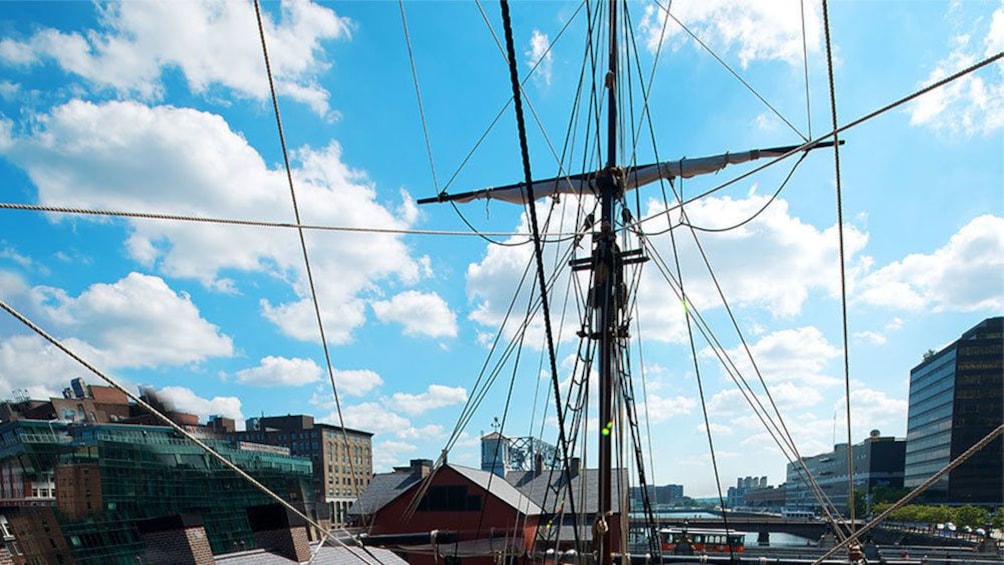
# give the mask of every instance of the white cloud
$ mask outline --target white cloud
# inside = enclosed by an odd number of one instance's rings
[[[390,440],[374,444],[372,453],[373,457],[373,466],[375,472],[389,472],[395,466],[402,466],[407,464],[409,458],[402,455],[408,453],[417,451],[417,447],[409,443]]]
[[[427,391],[416,395],[404,393],[395,393],[389,400],[391,405],[407,414],[416,415],[435,409],[466,402],[467,398],[467,391],[462,387],[449,387],[441,385],[433,384],[428,386]]]
[[[399,436],[411,428],[410,420],[392,412],[378,403],[371,402],[343,407],[342,414],[345,426],[350,428],[369,431],[375,434],[387,434],[392,433]],[[335,425],[339,425],[338,413],[333,413],[320,420]]]
[[[406,335],[422,335],[432,337],[455,337],[457,333],[456,315],[450,309],[445,300],[435,293],[423,293],[415,291],[407,291],[396,295],[390,301],[373,301],[371,305],[378,319],[385,322],[396,322],[402,324]]]
[[[218,115],[167,106],[149,107],[133,102],[94,103],[73,101],[35,118],[36,128],[0,149],[27,173],[37,188],[39,204],[291,222],[292,209],[283,171],[267,167],[260,155]],[[195,279],[209,288],[227,292],[241,292],[236,283],[221,272],[264,273],[291,284],[297,297],[288,303],[262,302],[262,314],[291,337],[318,342],[318,330],[295,231],[173,222],[130,222],[126,250],[133,259],[168,276]],[[352,339],[352,330],[366,321],[364,295],[391,276],[404,283],[414,283],[420,276],[419,266],[400,236],[389,234],[313,232],[306,234],[316,281],[338,281],[316,287],[327,334],[331,343],[346,343]],[[376,201],[376,191],[363,172],[353,170],[341,161],[341,147],[333,143],[319,150],[304,148],[294,152],[294,179],[303,222],[361,228],[407,228],[410,224]]]
[[[650,392],[645,401],[644,405],[637,407],[642,414],[639,417],[641,422],[645,420],[644,414],[647,413],[647,420],[652,423],[658,423],[666,421],[675,416],[690,414],[697,404],[696,399],[682,396],[669,397],[665,397],[654,394]]]
[[[766,334],[750,346],[750,351],[762,376],[771,388],[772,394],[781,383],[793,383],[805,386],[821,387],[830,386],[840,381],[834,377],[826,374],[826,367],[831,360],[840,356],[841,350],[830,343],[818,328],[810,325],[802,328],[781,330]],[[727,351],[730,356],[754,390],[758,389],[758,380],[744,349],[740,346]],[[705,350],[700,354],[705,357],[710,356],[710,351]]]
[[[791,215],[786,200],[776,199],[757,219],[737,229],[726,232],[699,235],[701,243],[731,304],[738,307],[761,307],[780,318],[799,314],[811,291],[820,290],[834,297],[840,296],[836,225],[821,230]],[[506,310],[533,256],[531,246],[490,246],[480,262],[469,265],[467,273],[467,293],[475,306],[470,318],[485,327],[498,328],[506,318]],[[636,317],[647,340],[667,342],[685,342],[687,338],[683,304],[657,268],[650,266],[643,270],[637,296],[638,305]],[[712,309],[721,307],[720,300],[692,237],[685,229],[678,229],[676,241],[690,303],[706,314]],[[748,218],[767,204],[769,196],[752,195],[741,199],[708,197],[687,206],[687,216],[694,225],[709,227],[729,226]],[[577,199],[565,196],[552,221],[553,230],[566,229],[580,222],[575,216]],[[845,258],[854,266],[855,256],[867,243],[867,235],[851,225],[845,225]],[[565,291],[570,288],[568,270],[562,268],[553,286],[552,304],[566,304]],[[531,277],[522,286],[513,312],[525,312],[532,296],[539,294]],[[671,235],[663,234],[649,238],[650,247],[669,261],[672,253]],[[526,343],[535,348],[544,342],[541,315],[531,321]],[[566,315],[564,327],[555,327],[555,335],[563,339],[574,339],[579,326],[576,317]],[[645,216],[658,215],[666,210],[662,202],[650,200]],[[553,249],[545,249],[545,273],[556,269]],[[650,232],[667,226],[664,217],[641,225]],[[504,329],[510,338],[523,319],[513,316]],[[547,214],[548,202],[538,201],[538,215]],[[516,232],[529,231],[524,213]],[[589,283],[583,273],[580,283],[583,288]],[[680,220],[675,211],[671,216],[674,224]]]
[[[375,372],[371,370],[334,370],[334,378],[337,386],[340,393],[352,396],[362,396],[377,387],[383,384],[382,378]]]
[[[527,58],[526,65],[531,69],[537,68],[534,75],[536,81],[550,87],[552,77],[552,70],[553,64],[552,55],[549,49],[550,45],[550,41],[547,35],[534,28],[530,42],[530,46],[524,53]]]
[[[887,338],[881,333],[873,331],[862,331],[853,333],[853,337],[861,341],[864,341],[876,345],[883,345],[887,343]]]
[[[217,415],[243,422],[244,417],[241,411],[241,400],[236,397],[225,397],[217,396],[210,399],[206,399],[199,396],[193,391],[185,387],[169,386],[156,391],[158,397],[169,402],[179,411],[198,415],[201,421],[208,421],[209,415]]]
[[[721,424],[710,422],[710,428],[713,436],[725,436],[732,435],[733,431],[731,427]],[[696,427],[696,431],[702,434],[706,434],[709,426],[702,423]]]
[[[903,416],[908,413],[908,401],[904,398],[894,398],[881,391],[876,390],[863,386],[859,383],[852,382],[851,395],[852,441],[856,443],[866,439],[872,429],[878,429],[885,435],[903,435],[905,431],[905,421]],[[837,441],[846,441],[846,404],[843,398],[837,404],[835,408],[837,416],[836,423],[838,430],[838,434],[842,434],[843,439]]]
[[[4,242],[0,240],[0,259],[10,260],[22,267],[27,268],[32,267],[34,262],[31,258],[20,253],[14,248],[8,245]]]
[[[421,439],[426,441],[441,438],[444,430],[442,426],[435,424],[430,424],[420,427],[413,427],[399,431],[396,436],[407,439]]]
[[[268,96],[266,74],[253,6],[250,2],[218,1],[173,3],[143,2],[112,3],[99,8],[99,28],[85,33],[66,33],[50,28],[39,30],[24,41],[7,38],[0,40],[0,60],[12,65],[28,65],[51,58],[65,71],[81,76],[99,89],[112,89],[120,93],[135,93],[147,99],[157,99],[165,95],[161,75],[165,69],[178,69],[184,76],[192,93],[205,94],[217,86],[228,88],[239,96],[260,100]],[[352,24],[328,8],[306,1],[282,2],[281,18],[276,23],[265,9],[262,16],[269,49],[270,63],[279,93],[309,106],[320,115],[327,115],[329,93],[316,83],[317,76],[329,66],[322,59],[322,41],[349,37]]]
[[[726,0],[706,0],[699,2],[681,2],[672,4],[672,14],[714,50],[722,54],[736,51],[744,69],[753,61],[768,60],[781,60],[793,65],[802,65],[803,53],[802,19],[799,4],[793,0],[785,2],[774,0],[750,0],[743,2],[733,2]],[[638,27],[648,49],[654,52],[661,42],[671,42],[675,49],[690,38],[676,22],[670,21],[664,26],[667,15],[659,6],[649,5]],[[822,26],[817,4],[808,1],[804,4],[806,44],[810,53],[819,51]]]
[[[376,372],[367,369],[355,370],[342,370],[334,369],[334,375],[335,383],[341,399],[347,396],[361,397],[383,384],[383,380]],[[329,381],[325,379],[323,383],[318,384],[309,402],[313,405],[330,409],[336,408]]]
[[[318,381],[321,376],[321,368],[311,359],[277,357],[273,356],[266,356],[260,360],[260,364],[256,367],[240,370],[235,375],[237,381],[243,384],[262,387],[273,387],[298,386]]]
[[[951,237],[947,244],[929,254],[911,254],[876,271],[865,276],[860,283],[861,290],[855,294],[854,300],[870,304],[914,311],[958,311],[965,312],[985,310],[1000,311],[1004,306],[1004,296],[1001,292],[1004,275],[1004,218],[985,214],[972,220]]]
[[[91,375],[90,371],[86,369],[63,352],[36,336],[14,335],[0,341],[0,394],[6,395],[15,390],[26,390],[30,398],[46,398],[59,396],[59,391],[66,387],[71,379],[80,376]]]
[[[1004,127],[1004,71],[999,64],[988,67],[979,73],[971,73],[922,96],[909,107],[911,125],[924,126],[953,135],[988,135]],[[980,59],[999,53],[1004,47],[1004,7],[999,7],[993,14],[982,43],[972,40],[973,36],[979,30],[954,36],[952,50],[944,59],[938,61],[923,84],[930,84],[975,63]],[[983,25],[987,21],[979,20],[977,25]]]
[[[77,336],[96,351],[103,368],[150,367],[196,363],[212,357],[229,357],[234,352],[231,339],[220,332],[219,328],[201,317],[197,308],[187,295],[175,293],[160,277],[132,273],[113,284],[93,284],[74,299],[61,289],[39,286],[31,290],[37,308],[63,332]]]

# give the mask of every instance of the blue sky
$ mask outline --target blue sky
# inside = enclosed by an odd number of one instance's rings
[[[435,172],[431,172],[399,5],[389,2],[266,3],[265,26],[303,223],[329,226],[443,231],[453,235],[309,231],[306,240],[346,424],[373,432],[377,471],[416,457],[436,458],[456,424],[516,288],[521,312],[535,286],[518,284],[532,252],[527,245],[497,246],[472,235],[450,205],[415,205],[447,185],[453,193],[522,179],[514,115],[508,110],[465,164],[461,163],[511,96],[507,67],[491,32],[502,39],[498,5],[460,2],[404,3]],[[3,202],[284,222],[294,220],[252,6],[237,2],[8,3],[0,16],[0,174]],[[0,297],[92,363],[129,386],[151,385],[186,411],[235,417],[305,412],[337,424],[297,235],[289,230],[0,210]],[[846,132],[841,155],[854,442],[873,430],[904,436],[909,368],[977,322],[1004,311],[1004,82],[999,62]],[[800,136],[831,130],[821,5],[805,2],[805,43],[798,2],[678,2],[671,11],[793,124],[794,132],[688,36],[652,2],[628,2],[641,74],[654,76],[650,98],[655,144],[647,137],[637,145],[640,163],[799,143]],[[817,453],[846,438],[833,153],[819,149],[802,162],[779,197],[754,221],[735,231],[698,236],[802,453]],[[998,2],[837,2],[830,14],[839,123],[849,121],[1004,48],[1004,5]],[[637,320],[644,347],[631,362],[653,449],[646,451],[655,484],[683,483],[691,496],[711,495],[714,483],[682,305],[650,262],[641,275]],[[586,9],[573,1],[514,3],[513,26],[523,76],[540,60],[525,86],[532,166],[536,177],[581,171],[587,134],[579,119],[574,149],[558,169],[583,57]],[[783,482],[784,461],[702,339],[697,339],[698,361],[724,486],[747,474]],[[73,376],[99,381],[6,314],[0,318],[0,395],[24,388],[35,398],[57,394]],[[506,434],[531,435],[544,423],[544,439],[554,442],[553,407],[543,416],[548,380],[539,318],[532,321],[515,377]],[[692,224],[731,226],[763,206],[794,164],[786,161],[687,207]],[[688,231],[676,230],[688,298],[747,376],[754,378]],[[509,361],[450,453],[450,461],[478,466],[477,438],[502,416],[513,366]],[[502,202],[458,205],[469,222],[498,241],[525,242],[525,210]],[[576,344],[565,275],[551,297],[560,331],[558,376],[567,387]],[[666,227],[662,194],[656,185],[628,199],[651,233]],[[538,202],[540,214],[553,213],[555,233],[572,231],[577,199]],[[753,167],[741,165],[676,186],[691,197]],[[670,236],[657,235],[651,245],[672,265]],[[636,84],[634,121],[647,129]],[[550,263],[566,243],[546,247]],[[802,47],[808,55],[809,112]]]

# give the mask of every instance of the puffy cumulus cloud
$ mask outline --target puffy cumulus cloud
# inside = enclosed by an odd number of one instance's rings
[[[396,295],[387,301],[373,301],[371,305],[378,319],[385,322],[395,322],[403,325],[405,335],[422,335],[432,337],[455,337],[457,333],[456,315],[449,307],[445,300],[435,293],[423,293],[416,291],[407,291]]]
[[[765,308],[776,316],[792,316],[799,313],[812,290],[820,290],[832,296],[839,296],[839,268],[836,261],[838,240],[836,225],[821,230],[791,215],[786,201],[777,198],[756,220],[732,231],[699,235],[701,244],[730,303],[735,306],[756,306]],[[647,315],[639,318],[644,327],[648,319],[647,335],[666,340],[679,339],[685,330],[683,304],[656,269],[645,269],[639,291],[639,310]],[[745,198],[705,198],[686,206],[687,219],[692,225],[711,228],[730,226],[750,217],[767,204],[769,197],[752,194]],[[692,236],[682,228],[677,230],[676,240],[689,304],[703,310],[721,305],[717,292]],[[845,255],[849,264],[867,242],[867,235],[851,225],[844,225]],[[672,243],[669,233],[650,238],[651,246],[664,255],[671,255]],[[663,203],[651,200],[646,215],[662,214],[666,209]],[[674,226],[680,221],[678,210],[670,214]]]
[[[536,81],[546,86],[550,86],[552,78],[553,59],[550,49],[550,42],[547,34],[543,33],[534,28],[529,47],[524,53],[527,59],[525,63],[531,70],[535,70],[534,76]]]
[[[218,327],[202,318],[198,309],[187,295],[175,293],[161,278],[133,272],[113,284],[96,283],[74,298],[61,289],[41,286],[31,289],[35,306],[45,317],[59,327],[62,333],[77,336],[95,350],[104,368],[147,367],[196,363],[211,357],[229,357],[234,352],[231,338],[221,333]]]
[[[658,423],[663,422],[677,416],[690,414],[697,405],[697,401],[693,398],[681,396],[666,397],[654,394],[650,391],[648,395],[645,399],[644,405],[638,407],[640,414],[641,421],[647,420],[652,423]]]
[[[430,384],[426,392],[415,395],[404,393],[394,393],[389,400],[390,405],[401,411],[411,415],[417,415],[431,410],[466,402],[467,398],[467,391],[462,387],[450,387],[442,385]]]
[[[255,30],[255,12],[251,2],[210,0],[198,2],[164,3],[127,2],[107,4],[99,8],[99,29],[68,33],[50,28],[40,29],[22,41],[8,37],[0,41],[0,60],[10,65],[28,65],[44,60],[53,60],[66,72],[81,76],[99,89],[111,89],[126,94],[135,93],[147,99],[163,97],[162,72],[167,68],[180,70],[192,92],[204,94],[219,86],[229,89],[237,95],[259,100],[267,99],[268,92],[260,41]],[[349,37],[352,24],[329,8],[304,0],[283,2],[278,22],[266,11],[262,15],[277,92],[307,105],[320,115],[328,115],[328,92],[317,83],[317,76],[328,67],[322,58],[323,41]]]
[[[354,370],[341,370],[335,369],[333,373],[336,386],[340,397],[345,396],[361,397],[383,384],[383,380],[378,373],[368,369]],[[329,381],[324,382],[318,385],[310,401],[311,404],[325,408],[336,408]]]
[[[411,421],[389,410],[379,403],[370,402],[361,404],[343,407],[342,414],[345,426],[350,428],[370,431],[376,434],[399,434],[404,433],[411,428]],[[337,426],[341,425],[337,413],[331,413],[320,421]]]
[[[672,14],[712,48],[721,53],[736,52],[744,68],[754,61],[775,60],[801,65],[803,58],[803,38],[802,15],[797,1],[753,0],[742,2],[731,2],[727,0],[707,0],[700,2],[682,2],[672,4]],[[648,5],[638,27],[649,51],[656,51],[662,43],[669,42],[676,49],[690,38],[678,23],[672,20],[659,5]],[[819,51],[822,26],[818,6],[813,3],[805,3],[805,38],[808,51],[815,52]]]
[[[334,370],[334,379],[340,393],[352,396],[362,396],[383,384],[382,378],[375,372],[371,370]]]
[[[406,454],[414,452],[418,450],[417,446],[406,442],[389,440],[373,444],[372,452],[374,472],[388,472],[395,466],[404,466],[408,464],[409,458]]]
[[[86,369],[63,352],[36,335],[13,335],[0,340],[0,395],[7,395],[16,390],[26,390],[30,398],[46,398],[59,396],[59,392],[75,377],[89,375],[90,371]]]
[[[922,96],[909,107],[911,125],[923,126],[952,135],[989,135],[1004,127],[1004,68],[998,64],[989,67],[980,73],[971,73]],[[976,21],[974,30],[954,37],[951,52],[943,59],[938,61],[923,84],[930,84],[977,62],[984,57],[992,56],[1004,50],[1004,7],[998,7],[988,22],[985,18]],[[976,40],[980,35],[984,35],[982,41]]]
[[[1002,276],[1004,269],[1004,218],[985,214],[972,220],[951,237],[947,244],[929,254],[911,254],[864,276],[859,284],[860,290],[853,295],[853,300],[867,304],[914,311],[957,311],[966,312],[986,310],[998,311],[1004,308],[1004,296],[1001,292]]]
[[[830,361],[840,356],[841,350],[830,343],[818,328],[810,326],[800,328],[780,330],[764,335],[750,346],[753,359],[772,392],[777,391],[783,396],[787,392],[789,397],[794,400],[801,398],[803,402],[819,397],[814,395],[802,396],[808,387],[827,387],[838,383],[839,379],[825,373]],[[726,351],[749,383],[757,383],[756,374],[743,348],[740,346]],[[705,357],[711,355],[707,349],[700,354]],[[784,389],[784,383],[796,388]],[[756,391],[760,385],[752,385]]]
[[[236,397],[225,397],[217,396],[210,399],[202,398],[190,389],[183,387],[169,386],[155,391],[159,399],[169,402],[176,410],[198,415],[201,421],[207,421],[210,415],[220,415],[227,418],[231,418],[238,422],[244,422],[244,417],[241,411],[241,400]]]
[[[776,316],[797,316],[812,291],[821,291],[837,298],[840,292],[836,225],[821,230],[791,215],[786,201],[777,198],[756,220],[728,232],[699,235],[701,243],[732,306],[765,308]],[[529,246],[490,246],[480,262],[469,265],[467,272],[467,292],[475,307],[469,318],[486,327],[499,328],[503,322],[515,289],[521,289],[513,311],[525,312],[537,292],[532,276],[533,249]],[[643,269],[637,296],[637,319],[647,340],[666,342],[686,342],[685,308],[678,294],[657,269],[650,266]],[[753,215],[768,203],[768,197],[752,194],[746,198],[710,197],[686,205],[687,218],[693,225],[712,228],[733,225]],[[689,304],[704,312],[722,305],[692,236],[684,229],[677,229],[677,243]],[[555,215],[553,231],[572,231],[581,221],[576,213],[578,199],[565,197]],[[850,264],[867,242],[867,234],[850,225],[845,225],[845,256]],[[566,304],[565,289],[570,288],[568,269],[561,269],[553,280],[552,304]],[[526,344],[540,348],[544,335],[541,316],[537,314],[528,324]],[[673,254],[670,234],[650,236],[649,245],[665,258]],[[575,316],[564,316],[564,326],[555,328],[555,335],[565,340],[574,339],[579,324]],[[665,214],[665,204],[652,199],[647,203],[646,216]],[[545,272],[557,270],[554,250],[545,249]],[[509,318],[504,330],[509,338],[516,334],[523,320]],[[654,220],[641,226],[656,231],[667,224]],[[547,213],[546,201],[536,203],[541,218]],[[529,232],[524,214],[516,231]],[[674,226],[681,220],[678,211],[669,213]],[[586,272],[578,282],[584,288],[588,283]],[[521,241],[515,235],[509,242]]]
[[[877,429],[884,435],[904,436],[906,431],[905,425],[908,408],[907,398],[896,398],[882,392],[852,381],[851,392],[851,436],[854,444],[866,438],[873,429]],[[846,442],[846,400],[842,397],[835,406],[837,432],[842,435]]]
[[[298,386],[315,382],[321,378],[321,368],[311,359],[277,357],[273,356],[267,356],[261,359],[258,366],[238,371],[235,375],[236,379],[239,383],[255,386],[266,387]]]
[[[284,173],[268,167],[258,153],[218,115],[168,106],[150,107],[134,102],[91,103],[73,100],[37,118],[33,130],[10,141],[0,152],[25,170],[37,188],[39,204],[290,222],[293,213]],[[126,250],[132,258],[171,277],[190,278],[223,292],[240,292],[235,282],[221,272],[263,273],[290,283],[297,297],[286,303],[262,302],[262,314],[287,334],[298,339],[320,341],[297,236],[295,231],[173,222],[130,222]],[[316,287],[326,331],[331,343],[349,342],[352,330],[365,321],[364,293],[372,291],[380,281],[392,277],[410,284],[422,275],[400,236],[389,234],[311,232],[306,235],[315,280],[332,282]],[[294,152],[294,179],[303,222],[351,227],[408,228],[409,222],[377,202],[376,190],[363,174],[342,163],[340,146],[334,143],[318,150],[307,148]]]

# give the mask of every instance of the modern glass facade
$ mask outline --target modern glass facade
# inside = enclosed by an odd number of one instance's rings
[[[200,513],[213,554],[254,547],[254,539],[244,508],[275,501],[184,437],[167,427],[112,424],[68,426],[63,424],[22,420],[0,426],[0,462],[7,464],[16,459],[25,481],[48,475],[55,475],[53,498],[49,504],[55,506],[60,529],[76,564],[135,564],[145,550],[136,526],[141,520],[183,513]],[[239,449],[236,443],[218,440],[205,440],[212,448],[288,501],[301,506],[311,501],[312,461],[268,450]]]
[[[315,422],[313,417],[308,415],[288,415],[284,416],[253,418],[246,420],[246,431],[228,433],[227,437],[238,441],[286,447],[292,454],[311,459],[313,463],[313,495],[319,520],[328,515],[333,526],[347,524],[349,509],[359,493],[367,488],[373,474],[372,451],[372,433]]]
[[[911,371],[906,461],[904,486],[912,488],[921,484],[1001,424],[1004,417],[1004,318],[996,317],[985,320],[964,333],[960,339],[927,358]],[[998,438],[967,461],[937,481],[925,494],[929,501],[957,504],[1000,504],[1004,498],[1004,439]]]

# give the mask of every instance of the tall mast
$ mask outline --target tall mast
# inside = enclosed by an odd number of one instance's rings
[[[598,550],[598,563],[608,565],[612,562],[612,536],[610,518],[612,514],[612,445],[615,436],[613,432],[613,391],[616,375],[614,354],[618,305],[615,301],[615,290],[620,283],[623,269],[617,256],[616,236],[614,228],[614,209],[621,190],[616,172],[617,162],[617,73],[618,53],[617,30],[617,0],[609,0],[609,65],[605,83],[608,101],[607,118],[607,161],[597,180],[601,199],[601,220],[599,233],[594,236],[594,249],[593,278],[596,289],[596,317],[598,322],[599,394],[599,482],[597,524],[594,528],[594,543]]]

